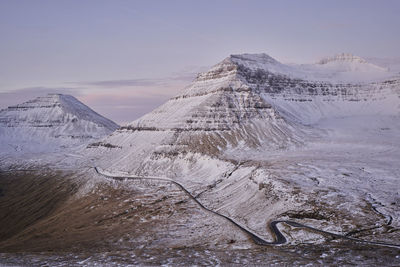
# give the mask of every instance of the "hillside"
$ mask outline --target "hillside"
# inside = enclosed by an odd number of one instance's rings
[[[223,251],[224,262],[233,263],[232,258],[243,256],[249,264],[259,265],[264,263],[266,255],[278,265],[310,263],[304,253],[327,263],[355,264],[359,261],[388,264],[395,261],[400,238],[400,196],[398,163],[400,158],[400,80],[398,75],[354,56],[340,55],[307,65],[285,65],[265,54],[245,54],[230,56],[203,73],[177,95],[153,111],[97,140],[64,136],[62,140],[86,140],[68,151],[40,157],[26,171],[2,173],[3,199],[16,209],[6,209],[0,223],[13,231],[11,237],[3,230],[0,249],[10,252],[53,250],[57,253],[66,253],[64,259],[57,258],[53,261],[74,261],[70,257],[80,251],[90,264],[109,261],[104,251],[118,251],[118,255],[133,253],[136,258],[130,259],[132,264],[167,263],[172,255],[186,264],[195,250],[202,263],[218,264],[218,252]],[[20,117],[8,122],[9,128],[37,129],[39,136],[57,131],[58,124],[63,130],[57,134],[65,134],[66,125],[75,125],[74,117],[63,111],[64,123],[35,121],[31,127]],[[270,243],[278,239],[270,224],[279,221],[278,229],[285,241],[278,247]],[[255,234],[266,242],[267,249],[253,240],[243,229]],[[20,221],[19,209],[40,212]],[[42,104],[38,110],[52,110],[60,104]],[[51,206],[42,194],[49,195],[47,188],[51,189],[54,202]],[[42,168],[41,163],[52,163],[51,168]],[[34,201],[25,202],[25,194]],[[46,173],[39,184],[34,182]],[[365,73],[375,73],[363,79]],[[20,115],[27,108],[22,105]],[[79,127],[72,127],[76,135]],[[51,134],[49,138],[61,139]]]
[[[0,111],[0,139],[2,143],[1,154],[20,154],[32,152],[49,152],[57,150],[62,150],[84,144],[107,135],[116,129],[118,125],[98,114],[72,96],[57,94],[50,94],[46,96],[39,97],[21,104],[9,107]]]

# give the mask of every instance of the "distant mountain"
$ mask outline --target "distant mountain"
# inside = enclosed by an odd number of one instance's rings
[[[72,96],[59,94],[49,94],[49,95],[31,100],[21,104],[9,107],[0,111],[0,139],[2,144],[1,153],[14,152],[29,152],[51,151],[75,146],[87,143],[99,138],[103,137],[118,128],[118,125],[98,114]]]
[[[400,78],[397,74],[351,55],[339,55],[306,65],[285,65],[265,54],[244,54],[230,56],[203,73],[177,95],[156,109],[135,121],[116,129],[117,125],[101,117],[70,96],[51,95],[0,111],[1,150],[58,151],[34,157],[27,153],[19,154],[15,157],[0,157],[1,169],[18,168],[24,169],[45,167],[66,169],[74,184],[70,189],[80,202],[67,202],[44,220],[41,213],[37,217],[40,222],[15,235],[15,247],[27,241],[26,234],[32,232],[32,247],[37,245],[39,236],[53,240],[89,240],[83,233],[93,236],[98,233],[101,245],[109,238],[117,248],[152,246],[177,247],[204,246],[204,240],[212,240],[208,245],[219,245],[214,237],[223,238],[230,248],[250,248],[249,239],[227,228],[228,223],[194,208],[195,202],[185,201],[188,197],[176,191],[183,188],[206,208],[228,217],[250,231],[270,241],[275,239],[266,230],[266,226],[273,221],[289,220],[325,231],[356,238],[392,243],[399,238],[400,218],[399,168],[400,148]],[[302,227],[295,231],[291,223],[283,232],[290,245],[313,244],[320,246],[351,246],[349,239],[341,244],[339,240],[332,241],[324,234]],[[46,208],[49,204],[42,194],[50,191],[58,196],[65,187],[44,187],[33,178],[39,202]],[[23,201],[32,187],[18,184],[14,187],[24,189],[15,203],[24,210],[34,210]],[[6,200],[15,199],[13,190],[6,185]],[[14,208],[17,219],[7,222],[5,230],[24,213]],[[107,182],[111,177],[120,177],[121,181]],[[147,228],[137,223],[153,221]],[[83,186],[76,192],[76,181]],[[133,229],[127,236],[125,229]]]
[[[392,72],[394,72],[400,74],[400,59],[399,57],[389,58],[371,57],[365,59],[372,63],[383,67],[387,69]]]
[[[97,145],[89,148],[92,155],[102,154],[106,165],[121,169],[141,171],[163,169],[149,162],[157,161],[163,165],[169,165],[176,155],[182,156],[189,152],[221,158],[229,159],[231,151],[276,150],[286,149],[301,144],[310,134],[311,125],[318,123],[321,119],[328,118],[381,114],[388,115],[399,115],[400,79],[384,69],[373,65],[357,57],[349,55],[342,55],[327,59],[311,65],[285,65],[265,54],[243,54],[230,56],[206,72],[199,74],[196,80],[179,94],[158,108],[137,120],[122,127]],[[340,66],[340,73],[344,73],[352,77],[357,76],[353,82],[341,82],[337,62]],[[368,78],[361,80],[359,75],[368,68]],[[370,81],[372,69],[378,77],[376,81]],[[332,69],[326,67],[333,64],[337,67]],[[355,67],[359,65],[368,66],[365,68]]]

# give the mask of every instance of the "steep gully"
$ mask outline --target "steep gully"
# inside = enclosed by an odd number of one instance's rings
[[[131,176],[124,176],[111,174],[107,174],[103,172],[96,167],[94,167],[95,171],[99,174],[107,178],[121,181],[124,180],[154,180],[167,182],[171,183],[175,185],[179,188],[194,201],[204,210],[210,213],[225,219],[234,225],[240,230],[246,234],[253,240],[255,244],[263,246],[272,245],[281,245],[287,243],[287,239],[283,234],[277,227],[278,224],[285,224],[293,227],[306,229],[307,230],[324,235],[330,236],[334,238],[337,238],[365,244],[383,246],[396,248],[400,248],[400,244],[393,244],[382,242],[369,241],[351,237],[344,235],[337,234],[325,231],[309,226],[292,221],[288,220],[278,220],[272,221],[268,223],[268,227],[271,232],[275,237],[274,241],[267,241],[255,234],[250,231],[229,217],[217,212],[207,208],[181,184],[169,178],[159,177]]]

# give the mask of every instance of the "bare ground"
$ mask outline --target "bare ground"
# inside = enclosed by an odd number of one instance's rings
[[[80,179],[79,175],[72,173],[35,173],[0,173],[0,265],[37,266],[46,265],[57,266],[128,265],[201,265],[271,265],[275,264],[280,266],[313,264],[317,266],[336,265],[355,265],[374,266],[378,265],[393,266],[400,265],[400,251],[396,249],[384,248],[362,245],[336,240],[321,245],[303,244],[295,246],[273,247],[257,247],[245,236],[224,221],[213,217],[201,210],[181,192],[172,186],[160,183],[100,183],[89,192],[81,196],[76,194],[84,184],[85,179]]]

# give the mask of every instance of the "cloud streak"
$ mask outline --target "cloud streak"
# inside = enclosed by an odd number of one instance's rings
[[[79,82],[70,82],[73,84],[84,86],[92,86],[105,88],[126,87],[148,87],[163,86],[167,86],[172,83],[177,82],[190,82],[194,80],[197,76],[197,72],[184,72],[179,74],[175,74],[171,77],[159,78],[150,78],[128,79],[104,80],[99,81]]]
[[[158,79],[127,79],[125,80],[107,80],[101,81],[85,82],[79,83],[77,84],[85,85],[101,87],[108,87],[106,88],[113,87],[135,87],[154,86],[158,86],[162,84],[162,80]]]
[[[0,92],[0,110],[9,106],[21,103],[49,93],[69,94],[74,96],[97,112],[114,121],[121,124],[130,122],[149,112],[166,101],[196,78],[198,72],[206,68],[194,67],[187,67],[187,68],[179,73],[174,73],[169,76],[171,77],[159,78],[121,79],[77,82],[67,82],[62,84],[67,86],[52,87],[42,86],[23,88],[4,92]]]

